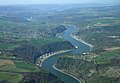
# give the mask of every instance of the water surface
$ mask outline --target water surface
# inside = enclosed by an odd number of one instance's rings
[[[76,28],[72,26],[68,26],[70,27],[67,27],[67,30],[63,32],[61,36],[62,36],[62,38],[72,43],[73,45],[79,47],[69,52],[58,54],[51,57],[45,60],[42,65],[42,68],[50,72],[55,75],[59,78],[62,80],[60,81],[63,81],[65,83],[79,83],[77,80],[71,77],[60,72],[56,70],[52,67],[58,59],[60,55],[61,56],[75,54],[80,54],[84,52],[89,52],[90,50],[89,46],[86,45],[81,42],[74,39],[69,35],[74,32],[76,29]]]

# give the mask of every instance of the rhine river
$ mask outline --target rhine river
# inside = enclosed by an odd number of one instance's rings
[[[60,55],[61,56],[75,54],[80,54],[84,52],[89,52],[90,51],[90,47],[87,45],[83,43],[72,38],[70,35],[77,30],[74,26],[70,26],[66,28],[68,29],[66,30],[61,34],[62,38],[72,43],[72,45],[76,46],[77,48],[69,52],[58,54],[55,55],[50,57],[43,62],[42,67],[44,69],[50,72],[56,76],[62,80],[60,81],[63,81],[65,83],[79,83],[76,79],[72,78],[72,77],[62,73],[56,70],[52,67],[58,59]]]

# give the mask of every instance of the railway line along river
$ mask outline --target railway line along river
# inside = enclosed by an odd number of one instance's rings
[[[76,31],[76,28],[73,26],[67,26],[69,27],[65,27],[68,29],[61,34],[62,38],[72,43],[72,45],[73,45],[77,48],[75,49],[74,50],[63,53],[57,54],[48,58],[42,63],[41,67],[46,70],[50,72],[56,76],[62,80],[60,81],[63,81],[65,83],[79,83],[79,81],[71,76],[68,75],[58,71],[59,70],[54,69],[53,66],[59,57],[60,56],[68,55],[75,54],[80,54],[84,52],[89,52],[90,50],[90,46],[85,44],[86,43],[81,42],[77,40],[72,37],[71,36],[72,33]]]

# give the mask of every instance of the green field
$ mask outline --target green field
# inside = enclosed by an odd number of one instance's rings
[[[15,72],[35,72],[41,70],[34,64],[27,63],[23,61],[19,61],[15,60],[16,61],[8,60],[0,59],[0,65],[1,63],[0,67],[0,71],[6,71],[9,72],[7,71],[12,72],[14,71]]]
[[[43,45],[56,42],[63,41],[62,39],[56,38],[40,38],[38,39],[30,39],[30,42],[34,45]]]
[[[15,73],[4,72],[0,72],[0,80],[4,80],[12,83],[19,83],[19,81],[24,77],[22,75]]]
[[[10,44],[4,43],[0,43],[0,49],[9,50],[11,50],[15,48],[16,47],[18,46],[15,44]]]
[[[106,51],[102,53],[97,57],[94,59],[96,62],[97,63],[101,64],[99,63],[105,63],[109,62],[111,58],[118,57],[120,57],[120,49],[116,50],[108,51]]]
[[[28,63],[21,61],[14,61],[14,63],[16,67],[13,71],[22,72],[32,72],[39,71],[39,69],[36,65]]]
[[[1,59],[12,59],[14,57],[10,56],[2,56],[4,55],[0,56]]]
[[[19,74],[19,73],[22,72],[36,72],[40,70],[36,65],[24,62],[25,61],[20,61],[16,60],[12,61],[13,60],[0,59],[0,81],[4,81],[3,80],[8,82],[15,83],[19,83],[19,82],[23,77],[23,76]],[[19,72],[18,74],[13,72],[15,72]]]

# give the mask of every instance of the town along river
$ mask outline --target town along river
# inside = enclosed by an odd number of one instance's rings
[[[84,52],[89,52],[90,51],[90,47],[81,42],[76,40],[71,37],[71,35],[74,31],[75,33],[76,28],[74,26],[70,26],[66,28],[68,29],[61,34],[62,38],[72,43],[72,44],[77,48],[73,50],[65,53],[57,54],[53,56],[50,57],[43,62],[42,67],[43,69],[47,70],[56,76],[62,80],[60,81],[63,81],[65,83],[79,83],[76,79],[72,78],[72,77],[62,73],[56,70],[52,67],[58,59],[60,55],[61,56],[75,54],[80,54]]]

